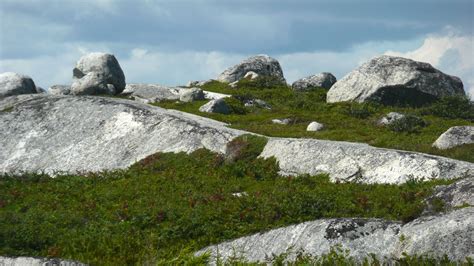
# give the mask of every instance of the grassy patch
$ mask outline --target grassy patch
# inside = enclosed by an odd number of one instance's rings
[[[189,254],[207,245],[269,229],[324,217],[375,217],[408,221],[418,216],[423,208],[423,199],[430,195],[435,184],[448,184],[447,180],[422,183],[412,182],[399,186],[393,185],[336,184],[329,182],[328,176],[279,177],[276,160],[255,158],[267,140],[260,137],[244,136],[233,141],[231,145],[236,156],[231,160],[206,150],[198,150],[190,154],[159,153],[142,160],[128,169],[80,176],[73,175],[61,176],[53,179],[45,175],[0,176],[0,255],[15,256],[44,256],[68,258],[96,265],[107,265],[140,264],[150,262],[167,264],[200,263],[202,258],[194,258],[189,261]],[[245,192],[244,197],[232,195],[239,192]]]
[[[237,111],[229,115],[202,113],[197,110],[207,101],[188,103],[163,102],[156,105],[166,108],[175,109],[196,114],[229,123],[231,127],[269,136],[280,137],[300,137],[368,143],[372,146],[421,152],[474,162],[474,145],[465,145],[447,150],[439,150],[432,147],[432,143],[443,133],[452,126],[469,125],[474,125],[471,119],[472,112],[465,106],[472,106],[472,102],[456,98],[443,100],[428,106],[417,108],[390,107],[371,103],[360,104],[356,103],[344,103],[330,104],[326,103],[326,90],[318,89],[306,92],[296,92],[285,86],[278,86],[270,88],[261,88],[244,85],[250,82],[246,80],[235,89],[216,81],[205,85],[202,89],[210,91],[231,94],[241,99],[247,99],[251,98],[264,100],[272,106],[272,111],[264,108],[245,107],[234,99],[229,99]],[[378,126],[377,122],[380,118],[393,111],[409,115],[409,117],[418,116],[425,122],[422,127],[417,121],[406,121],[394,131],[387,127]],[[317,132],[307,132],[306,127],[312,120],[325,124],[325,130]],[[270,121],[277,118],[293,118],[294,122],[289,125],[282,125],[274,124]],[[462,103],[462,108],[458,107],[455,103]]]

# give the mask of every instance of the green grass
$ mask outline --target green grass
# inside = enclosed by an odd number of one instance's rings
[[[83,175],[70,175],[53,178],[45,175],[0,176],[0,256],[36,256],[59,257],[77,260],[95,265],[130,265],[151,262],[166,264],[201,263],[204,258],[190,258],[191,253],[207,245],[269,229],[326,217],[373,217],[409,221],[419,216],[424,206],[423,199],[431,195],[434,185],[450,183],[446,181],[417,182],[412,181],[402,185],[371,185],[351,183],[333,184],[326,175],[314,176],[286,177],[277,176],[278,168],[274,159],[265,159],[256,158],[265,144],[265,139],[251,136],[243,136],[231,143],[233,152],[226,155],[219,155],[206,150],[198,150],[190,154],[158,153],[138,162],[129,169]],[[238,192],[247,192],[246,196],[238,197],[231,195]]]
[[[327,104],[325,100],[326,96],[326,90],[320,89],[308,92],[296,92],[285,86],[279,86],[268,88],[258,88],[250,86],[234,89],[225,84],[217,82],[213,82],[204,86],[203,90],[230,94],[243,98],[256,98],[264,100],[272,106],[272,110],[245,107],[234,99],[229,101],[234,110],[239,111],[229,115],[206,113],[202,113],[197,110],[207,101],[200,101],[191,103],[167,102],[156,103],[156,105],[166,108],[179,110],[229,123],[231,127],[269,136],[278,137],[312,138],[341,141],[362,142],[378,147],[421,152],[474,162],[474,145],[465,145],[444,151],[431,147],[432,143],[443,133],[452,126],[473,125],[474,118],[470,110],[474,110],[474,103],[456,98],[444,100],[429,106],[417,108],[384,106],[371,103],[366,104],[348,103]],[[427,126],[396,127],[410,132],[401,132],[377,125],[379,119],[391,111],[399,112],[418,116],[426,122]],[[306,127],[312,121],[317,121],[325,125],[325,129],[318,132],[307,132]],[[294,123],[287,125],[272,124],[271,120],[276,118],[294,118]],[[459,108],[457,104],[461,104],[463,109]],[[244,81],[243,85],[250,82]]]

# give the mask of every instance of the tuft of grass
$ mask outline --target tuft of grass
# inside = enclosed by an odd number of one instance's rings
[[[420,113],[425,114],[429,114],[434,115],[440,117],[454,119],[464,119],[469,121],[474,122],[474,102],[470,100],[466,97],[460,96],[449,96],[443,98],[429,106],[420,110]]]
[[[82,175],[66,175],[53,178],[46,175],[26,174],[19,176],[0,176],[0,256],[26,256],[59,257],[76,260],[95,265],[140,264],[179,264],[186,261],[190,254],[208,245],[269,229],[321,218],[340,217],[374,217],[406,221],[416,218],[424,207],[423,199],[431,195],[434,186],[450,182],[441,180],[422,183],[414,181],[400,186],[393,185],[345,183],[337,184],[331,183],[327,175],[292,177],[282,177],[278,175],[278,166],[275,160],[256,158],[265,144],[266,138],[246,135],[234,140],[229,146],[240,146],[234,160],[228,161],[221,155],[202,149],[189,154],[159,153],[139,161],[128,169]],[[232,194],[245,191],[245,196],[237,197]],[[198,264],[203,261],[194,257],[191,262]]]

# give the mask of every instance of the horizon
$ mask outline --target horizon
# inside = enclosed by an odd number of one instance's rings
[[[368,1],[353,2],[349,1],[258,1],[170,1],[84,0],[79,2],[52,0],[0,0],[0,72],[12,71],[30,76],[38,86],[46,88],[56,84],[72,84],[72,68],[82,55],[91,52],[108,52],[116,56],[125,74],[127,83],[154,83],[171,86],[184,85],[191,80],[204,80],[214,78],[227,68],[252,55],[267,54],[280,62],[286,79],[289,83],[312,74],[327,72],[333,73],[338,80],[372,57],[384,54],[406,57],[418,61],[427,62],[443,72],[461,78],[467,94],[474,98],[474,42],[473,25],[474,3],[468,0]]]

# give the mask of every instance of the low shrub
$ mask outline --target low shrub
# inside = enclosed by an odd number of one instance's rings
[[[405,115],[404,117],[396,120],[388,125],[388,128],[393,131],[398,132],[414,133],[419,132],[422,128],[427,126],[428,124],[426,121],[419,117],[412,115]]]
[[[429,106],[421,109],[420,113],[425,115],[429,115],[429,114],[441,117],[453,119],[464,119],[474,121],[474,102],[469,99],[469,98],[461,96],[449,96],[443,98]]]

